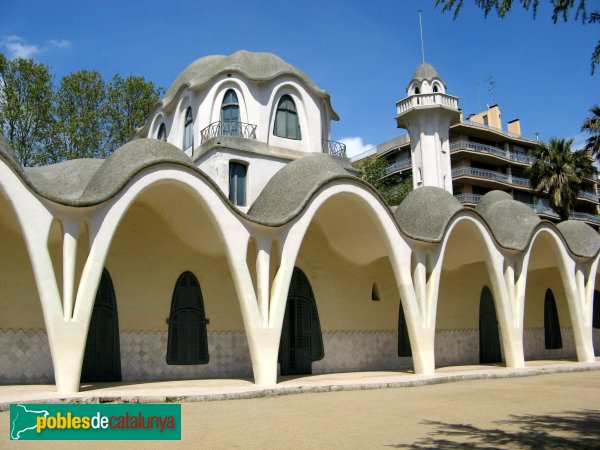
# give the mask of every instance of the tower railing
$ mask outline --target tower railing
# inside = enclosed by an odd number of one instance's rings
[[[449,108],[458,109],[458,98],[447,94],[439,93],[432,93],[428,94],[418,94],[412,95],[403,100],[400,101],[396,104],[397,108],[397,114],[401,114],[414,107],[431,106],[437,105],[444,106]]]
[[[202,130],[200,132],[201,145],[213,138],[223,136],[230,137],[240,137],[250,139],[256,139],[256,133],[257,125],[247,123],[231,121],[218,121],[210,124]]]
[[[340,142],[322,139],[322,152],[328,154],[339,157],[343,158],[347,158],[346,151],[346,145]]]

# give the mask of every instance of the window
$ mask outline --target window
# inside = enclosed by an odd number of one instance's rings
[[[439,92],[439,90],[437,84],[434,84],[433,88],[433,92],[435,93]]]
[[[408,329],[401,301],[399,307],[398,326],[398,357],[411,357],[412,354]]]
[[[296,107],[292,98],[288,95],[283,95],[279,101],[277,108],[273,133],[277,136],[290,139],[301,140],[301,132]]]
[[[183,143],[183,150],[187,150],[188,148],[192,147],[193,143],[193,120],[191,107],[188,107],[185,114],[184,130]]]
[[[243,206],[246,204],[246,182],[247,166],[244,164],[236,162],[229,162],[229,199],[234,205]]]
[[[488,115],[483,115],[483,123],[486,127],[487,125],[488,127],[489,123]]]
[[[158,140],[161,140],[166,142],[167,138],[166,133],[166,128],[163,122],[161,124],[158,130],[157,137]]]
[[[225,94],[221,109],[221,118],[222,134],[226,136],[239,136],[239,105],[237,96],[234,90],[230,89]]]
[[[374,301],[380,301],[381,299],[380,292],[379,294],[379,289],[377,283],[373,283],[372,287],[371,300]]]
[[[545,296],[544,311],[545,349],[558,349],[562,348],[562,341],[560,329],[560,325],[557,310],[555,299],[551,290],[547,289]]]
[[[169,319],[167,351],[166,362],[170,365],[181,365],[204,364],[209,363],[209,358],[206,326],[210,323],[205,316],[202,293],[198,280],[191,272],[187,271],[180,275],[176,283],[173,294]]]
[[[415,95],[419,95],[420,93],[420,89],[417,87],[415,87],[414,90]]]
[[[596,329],[600,328],[600,291],[596,290],[594,291],[593,308],[593,328],[597,328]]]

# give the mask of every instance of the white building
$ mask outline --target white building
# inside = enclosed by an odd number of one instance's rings
[[[393,212],[372,187],[357,178],[343,155],[343,147],[329,140],[330,120],[338,120],[327,95],[295,68],[271,54],[239,52],[229,56],[209,56],[196,61],[179,76],[134,139],[105,160],[76,160],[38,168],[22,168],[8,144],[0,139],[0,378],[5,383],[56,382],[58,392],[77,392],[81,382],[253,376],[256,384],[275,385],[278,375],[367,370],[413,368],[416,373],[432,373],[438,365],[501,362],[510,367],[522,367],[526,360],[575,356],[582,362],[594,361],[593,303],[600,246],[599,234],[582,222],[566,221],[557,226],[539,219],[531,209],[496,190],[485,195],[475,209],[463,208],[442,182],[415,189]],[[456,105],[439,104],[448,100],[439,82],[430,93],[409,92],[406,109],[399,111],[399,122],[422,115],[426,127],[431,108],[451,118],[433,121],[436,127],[416,149],[428,156],[442,151]],[[420,159],[425,178],[429,156]],[[427,108],[415,101],[427,97]]]

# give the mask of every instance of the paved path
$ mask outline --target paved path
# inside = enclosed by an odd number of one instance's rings
[[[473,380],[416,387],[318,393],[215,402],[182,403],[183,440],[173,446],[184,448],[498,448],[597,448],[600,441],[600,371],[560,373],[521,378]],[[26,448],[124,448],[165,448],[161,442],[120,442],[56,443],[42,442],[30,444]],[[8,442],[8,411],[0,414],[0,447],[25,448],[24,442]]]

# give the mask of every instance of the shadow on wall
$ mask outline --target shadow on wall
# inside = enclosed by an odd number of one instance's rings
[[[429,436],[421,439],[410,445],[389,445],[394,448],[415,449],[435,448],[440,449],[480,449],[503,448],[584,449],[597,449],[600,438],[600,411],[594,410],[581,410],[577,411],[567,411],[552,415],[513,416],[508,420],[496,421],[498,428],[487,429],[479,428],[469,424],[456,424],[433,421],[422,422],[436,429],[429,432]]]

